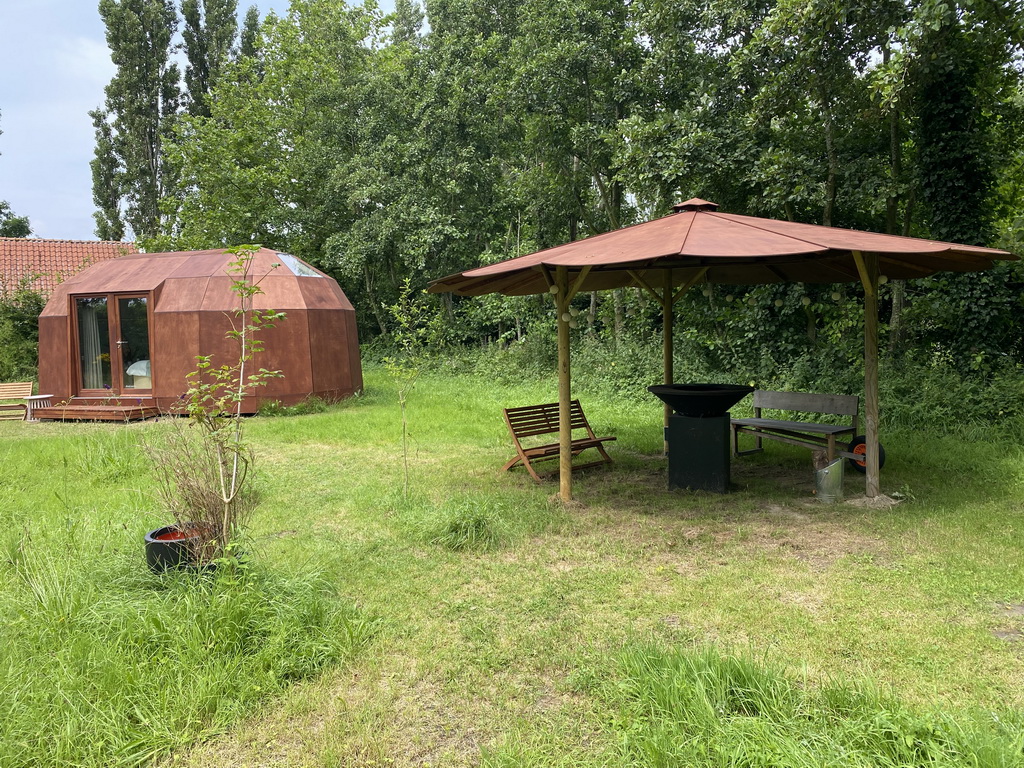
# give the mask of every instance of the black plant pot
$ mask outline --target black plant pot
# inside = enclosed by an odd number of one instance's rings
[[[176,525],[170,525],[151,531],[145,535],[145,552],[147,564],[153,572],[159,574],[171,569],[186,568],[207,570],[213,567],[212,563],[204,561],[203,554],[209,547],[210,534],[202,528],[183,528]]]

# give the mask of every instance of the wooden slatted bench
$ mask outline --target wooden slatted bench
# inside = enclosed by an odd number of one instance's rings
[[[20,382],[16,383],[0,383],[0,401],[20,400],[21,402],[12,403],[8,402],[0,402],[0,419],[14,419],[25,420],[28,409],[27,399],[32,395],[33,382]]]
[[[754,418],[731,419],[734,456],[742,456],[763,450],[762,439],[766,438],[825,452],[828,462],[840,456],[847,458],[856,469],[864,471],[865,438],[858,433],[859,398],[855,396],[756,390],[753,394]],[[761,418],[764,409],[850,417],[849,424],[831,424],[812,422]],[[755,437],[755,448],[741,451],[738,446],[740,434],[749,434]],[[880,449],[880,467],[884,460],[884,449]]]
[[[559,442],[536,445],[523,445],[523,439],[544,435],[559,434],[559,403],[544,404],[503,409],[503,414],[518,454],[508,461],[502,469],[506,471],[521,463],[538,484],[542,480],[532,465],[535,461],[558,458],[560,451]],[[613,462],[603,446],[604,442],[616,440],[616,437],[597,437],[587,420],[578,399],[570,403],[570,421],[573,432],[584,429],[586,436],[572,439],[572,453],[574,457],[583,451],[592,448],[597,450],[603,458],[587,463],[574,465],[573,469],[581,469]]]

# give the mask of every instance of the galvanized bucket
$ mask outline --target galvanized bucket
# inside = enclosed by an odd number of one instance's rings
[[[819,502],[827,504],[834,504],[843,500],[844,459],[838,458],[816,472],[816,492]]]

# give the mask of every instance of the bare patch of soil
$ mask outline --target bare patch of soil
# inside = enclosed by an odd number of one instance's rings
[[[1024,632],[1014,629],[998,629],[992,631],[993,636],[999,639],[1009,642],[1017,642],[1024,641]]]
[[[1015,604],[997,603],[996,606],[998,611],[1003,615],[1007,617],[1024,617],[1024,604]]]
[[[823,613],[826,608],[826,597],[819,592],[791,592],[782,594],[779,599],[781,603],[801,609],[813,616],[817,616]]]

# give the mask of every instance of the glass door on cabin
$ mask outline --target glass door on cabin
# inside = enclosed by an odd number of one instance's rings
[[[112,395],[150,394],[152,389],[148,311],[148,296],[107,296],[76,297],[80,389],[80,393],[87,396]]]

